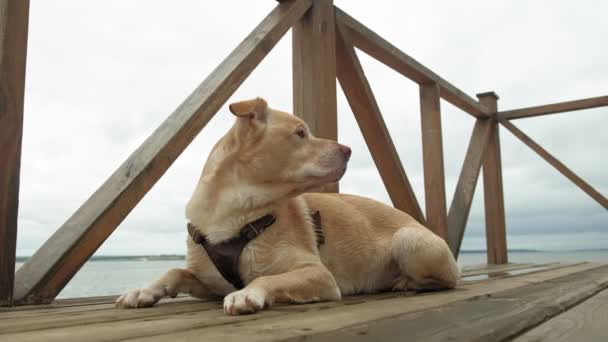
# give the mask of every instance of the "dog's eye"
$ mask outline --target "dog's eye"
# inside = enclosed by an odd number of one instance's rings
[[[304,129],[302,128],[301,128],[297,130],[296,133],[300,138],[304,138],[306,137],[306,133]]]

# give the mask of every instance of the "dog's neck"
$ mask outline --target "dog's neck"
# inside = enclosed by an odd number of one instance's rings
[[[240,178],[236,171],[223,168],[221,172],[205,168],[191,199],[186,207],[186,218],[191,223],[213,244],[227,240],[237,235],[243,226],[267,214],[276,214],[284,203],[283,199],[290,196],[288,188],[279,186],[267,185],[261,186],[249,184]]]

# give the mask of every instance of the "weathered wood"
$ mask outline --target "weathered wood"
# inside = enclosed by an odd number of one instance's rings
[[[484,201],[485,209],[487,260],[488,264],[503,264],[508,263],[504,201],[501,154],[498,122],[494,119],[491,119],[491,130],[483,162]],[[497,103],[498,97],[494,92],[490,92],[477,95],[480,101],[493,113],[497,113]]]
[[[51,301],[85,262],[113,231],[180,154],[257,65],[270,51],[291,26],[307,11],[311,4],[311,0],[294,0],[280,3],[177,109],[118,169],[19,270],[16,275],[15,299],[22,303],[38,303]]]
[[[341,302],[318,303],[303,305],[279,305],[259,314],[235,317],[226,316],[221,309],[221,301],[201,302],[190,300],[177,303],[168,302],[149,309],[131,310],[99,309],[99,305],[90,306],[91,311],[68,311],[79,307],[64,307],[51,313],[44,309],[48,314],[28,317],[13,317],[13,313],[0,313],[0,341],[82,341],[104,341],[140,338],[147,340],[188,340],[193,339],[204,340],[241,341],[245,337],[255,340],[279,340],[331,331],[361,323],[365,323],[413,312],[429,312],[422,311],[461,301],[469,301],[490,296],[494,293],[519,287],[530,283],[535,284],[553,280],[565,275],[583,272],[600,266],[596,264],[584,264],[503,279],[499,281],[491,280],[483,282],[462,284],[460,290],[421,294],[412,297],[406,293],[388,293],[347,297]]]
[[[383,181],[394,206],[399,209],[411,215],[420,222],[424,223],[424,217],[418,203],[384,121],[381,113],[348,34],[342,25],[337,23],[336,28],[337,74],[340,85],[344,92]]]
[[[416,312],[420,315],[425,315],[438,309],[443,305],[463,301],[469,301],[490,296],[494,293],[558,278],[575,272],[579,274],[583,271],[598,266],[582,265],[575,267],[544,272],[531,275],[504,279],[500,281],[479,283],[468,285],[461,290],[439,292],[415,296],[364,302],[359,304],[342,306],[305,312],[296,312],[269,318],[201,329],[195,329],[138,339],[134,341],[162,341],[168,339],[183,341],[241,341],[245,335],[250,342],[262,341],[279,341],[309,338],[314,341],[319,334],[338,330],[342,328],[367,324],[371,322],[390,318],[402,314]],[[401,336],[409,336],[411,330]],[[374,339],[379,342],[383,339]],[[433,308],[434,310],[422,312]]]
[[[588,98],[579,100],[563,102],[545,105],[524,108],[499,112],[498,115],[505,119],[516,119],[532,117],[543,115],[560,113],[588,109],[605,106],[608,106],[608,96],[602,96],[600,97]]]
[[[441,97],[466,112],[476,117],[481,118],[488,116],[488,110],[481,104],[457,88],[411,57],[406,54],[374,32],[338,8],[336,6],[336,20],[342,23],[348,30],[356,47],[398,72],[412,80],[420,84],[436,83],[440,87],[441,93]]]
[[[605,290],[562,314],[555,317],[515,339],[514,342],[534,342],[549,341],[553,342],[566,341],[604,341],[608,336],[608,290]]]
[[[405,335],[410,341],[504,341],[566,310],[581,301],[608,287],[608,266],[597,269],[552,280],[551,282],[529,285],[495,294],[490,297],[456,303],[434,310],[421,313],[409,314],[324,334],[313,336],[315,341],[402,341]]]
[[[420,97],[423,162],[425,189],[426,219],[428,228],[447,241],[447,217],[445,184],[441,120],[440,101],[440,90],[437,84],[420,85]]]
[[[335,20],[333,0],[315,0],[309,10],[292,29],[293,59],[293,106],[294,114],[304,119],[316,137],[337,141],[338,137],[336,86]],[[323,191],[338,192],[338,182],[324,187]]]
[[[459,253],[475,190],[488,140],[492,129],[492,121],[489,119],[478,119],[475,124],[467,150],[461,171],[448,213],[448,243],[453,254],[457,257]]]
[[[22,138],[24,93],[29,13],[29,0],[0,0],[0,306],[12,304],[14,279],[18,213]]]
[[[599,204],[606,209],[608,209],[608,199],[577,175],[561,162],[538,144],[513,124],[507,120],[501,117],[498,117],[499,122],[525,144],[538,154],[542,158],[550,164],[562,174],[569,179],[582,190],[595,200]]]

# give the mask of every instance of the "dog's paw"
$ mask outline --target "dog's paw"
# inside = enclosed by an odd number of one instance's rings
[[[121,308],[125,309],[130,308],[141,308],[150,307],[154,305],[162,296],[161,291],[156,291],[149,289],[137,289],[125,293],[118,298],[115,304],[117,308]]]
[[[265,305],[266,297],[263,291],[259,289],[249,289],[245,288],[245,289],[231,293],[225,297],[223,306],[225,314],[234,315],[249,314],[254,313],[262,309]]]
[[[417,290],[417,286],[410,278],[406,277],[399,277],[395,282],[395,283],[392,288],[392,291],[405,291],[403,292],[415,291]]]

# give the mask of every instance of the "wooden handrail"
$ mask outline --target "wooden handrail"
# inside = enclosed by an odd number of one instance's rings
[[[336,40],[337,74],[339,82],[344,92],[375,163],[394,206],[399,209],[408,213],[424,225],[425,219],[391,138],[370,86],[364,73],[351,41],[349,34],[339,20],[336,25]]]
[[[15,300],[24,303],[43,303],[51,301],[150,189],[226,101],[290,28],[311,7],[311,0],[292,0],[280,3],[196,89],[171,115],[118,169],[17,272],[15,283]]]
[[[419,84],[429,84],[436,83],[440,88],[441,97],[455,106],[476,117],[480,118],[487,117],[489,113],[488,109],[477,101],[460,90],[411,57],[406,54],[374,32],[338,8],[336,7],[336,17],[349,31],[355,46],[384,64]]]
[[[515,119],[526,118],[544,115],[560,113],[595,108],[604,106],[608,106],[608,96],[599,96],[601,97],[596,97],[550,104],[511,110],[498,112],[498,115],[503,118],[508,120]]]

